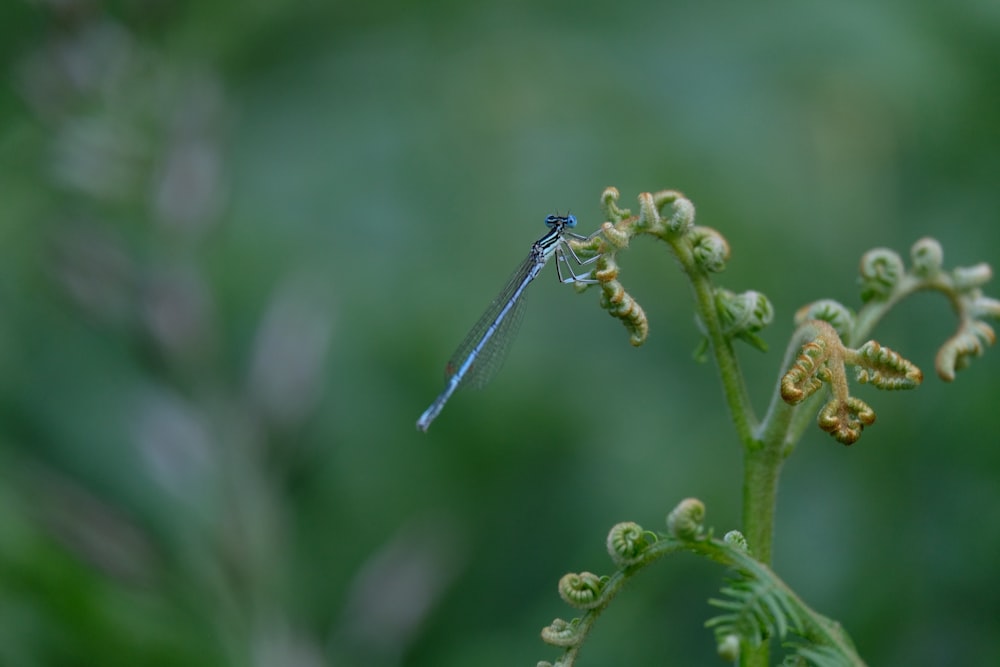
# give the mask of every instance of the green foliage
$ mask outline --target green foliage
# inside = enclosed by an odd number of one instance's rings
[[[720,657],[744,665],[768,665],[772,638],[793,649],[783,664],[864,665],[841,627],[811,610],[768,569],[779,472],[784,459],[793,452],[796,438],[794,409],[802,412],[826,385],[832,395],[818,413],[817,425],[847,446],[858,441],[864,428],[875,423],[875,410],[850,392],[845,366],[855,365],[857,382],[885,390],[916,389],[924,378],[918,366],[873,339],[852,350],[843,340],[860,338],[890,307],[917,290],[935,289],[947,295],[962,323],[958,334],[944,344],[938,355],[939,374],[950,381],[955,367],[982,353],[982,343],[993,343],[993,330],[978,318],[1000,318],[1000,302],[982,295],[980,288],[992,273],[987,267],[942,271],[943,250],[934,239],[922,239],[913,246],[911,271],[893,251],[880,248],[866,253],[861,262],[862,299],[867,305],[856,315],[834,301],[823,300],[800,309],[777,392],[767,416],[760,421],[753,412],[731,343],[738,338],[764,350],[755,335],[772,321],[773,311],[767,298],[753,290],[737,295],[710,282],[730,257],[729,245],[718,232],[694,225],[694,206],[675,190],[639,195],[639,216],[617,206],[618,190],[609,187],[600,198],[608,219],[600,234],[575,242],[584,256],[598,256],[597,281],[614,283],[614,292],[621,293],[617,265],[609,273],[608,266],[637,234],[651,234],[666,242],[694,288],[697,318],[714,355],[745,454],[744,519],[748,537],[734,531],[717,541],[702,526],[706,507],[697,499],[683,500],[667,517],[668,534],[653,536],[631,521],[614,526],[607,540],[609,552],[620,570],[607,578],[589,572],[566,574],[558,586],[564,601],[587,614],[568,623],[559,618],[541,633],[546,642],[567,649],[556,665],[573,666],[581,645],[597,618],[628,578],[667,552],[687,550],[733,567],[736,574],[710,603],[724,612],[705,622],[714,632]],[[618,318],[621,314],[603,297],[600,304]],[[967,329],[975,330],[975,341],[969,343]],[[798,348],[798,358],[788,361]],[[790,634],[799,639],[789,644]]]
[[[724,597],[709,599],[708,603],[724,611],[704,624],[714,632],[720,656],[732,663],[751,650],[758,650],[774,637],[780,640],[807,664],[863,665],[853,646],[837,625],[809,608],[764,564],[753,558],[747,550],[746,539],[737,531],[730,531],[721,539],[713,538],[713,531],[704,529],[705,506],[698,500],[690,497],[680,502],[667,516],[667,533],[654,533],[628,521],[612,527],[607,540],[608,552],[619,569],[607,577],[587,572],[566,574],[559,583],[559,591],[564,601],[585,614],[570,621],[556,619],[542,631],[542,638],[548,644],[565,649],[555,665],[569,667],[576,663],[582,645],[598,618],[629,580],[666,555],[689,552],[730,567],[735,574],[721,592]]]
[[[724,599],[713,598],[709,600],[710,604],[727,612],[708,620],[705,625],[714,630],[718,644],[722,644],[731,636],[735,636],[756,648],[774,636],[784,641],[790,628],[799,635],[803,633],[803,621],[798,616],[795,609],[780,595],[780,591],[759,580],[742,578],[732,581],[730,585],[721,589]]]

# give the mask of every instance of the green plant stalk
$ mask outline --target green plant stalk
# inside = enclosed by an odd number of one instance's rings
[[[738,435],[744,447],[743,531],[756,558],[766,564],[770,564],[778,476],[783,458],[781,445],[785,431],[767,433],[771,440],[760,440],[755,434],[757,424],[731,340],[723,333],[716,308],[712,285],[707,274],[697,266],[688,246],[679,239],[667,237],[667,241],[691,282],[698,313],[704,325],[720,375],[724,393]]]
[[[811,397],[798,406],[789,405],[782,399],[776,382],[770,405],[766,414],[744,455],[743,523],[744,532],[756,558],[761,562],[770,565],[777,491],[781,467],[784,461],[791,453],[816,413],[815,405],[817,397]],[[809,329],[801,329],[789,341],[780,368],[782,372],[790,366],[803,342],[808,339]]]
[[[783,458],[781,445],[783,434],[769,441],[763,441],[755,437],[757,422],[731,340],[723,333],[716,306],[713,287],[708,275],[696,263],[687,244],[678,238],[667,236],[665,239],[680,262],[691,283],[698,312],[704,325],[719,372],[725,398],[744,451],[743,507],[742,520],[744,534],[756,558],[765,565],[770,565],[778,481]],[[769,647],[766,643],[760,647],[741,651],[741,665],[748,667],[765,667],[769,661]]]
[[[766,565],[770,565],[778,482],[783,459],[778,448],[769,443],[758,443],[757,446],[744,447],[744,465],[742,523],[748,543],[754,551],[754,556]],[[765,643],[754,649],[741,651],[740,664],[744,667],[766,667],[769,662],[769,645]]]
[[[705,328],[721,378],[725,398],[740,440],[747,448],[751,447],[756,420],[742,374],[730,339],[723,333],[716,306],[713,287],[708,275],[695,261],[690,248],[681,238],[667,235],[665,238],[689,279],[694,293],[696,308]]]
[[[766,564],[770,563],[777,484],[784,449],[782,445],[787,426],[772,434],[771,440],[762,440],[756,436],[759,427],[731,339],[725,334],[719,317],[714,288],[710,275],[696,260],[685,236],[661,228],[653,234],[666,242],[687,276],[692,288],[696,308],[705,330],[719,372],[725,398],[735,427],[745,452],[743,526],[745,535],[756,557]]]

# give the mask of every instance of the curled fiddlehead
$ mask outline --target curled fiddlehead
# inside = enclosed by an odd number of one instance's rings
[[[873,424],[876,417],[874,410],[862,400],[849,394],[845,365],[855,365],[857,381],[887,390],[913,389],[922,382],[922,373],[919,368],[894,351],[874,341],[868,341],[858,349],[850,349],[844,345],[836,329],[827,321],[813,320],[803,324],[801,329],[813,332],[814,336],[803,345],[799,355],[779,382],[782,400],[792,405],[800,403],[820,389],[825,384],[830,385],[832,396],[819,412],[818,426],[843,444],[850,445],[858,440],[864,428]]]

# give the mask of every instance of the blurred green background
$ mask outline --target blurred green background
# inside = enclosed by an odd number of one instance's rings
[[[644,348],[631,349],[624,328],[598,308],[595,290],[578,296],[545,273],[531,289],[525,321],[505,367],[488,389],[458,393],[425,436],[413,422],[440,390],[446,358],[543,230],[544,215],[572,210],[586,234],[600,226],[599,194],[613,184],[633,209],[637,193],[674,187],[694,200],[699,222],[724,232],[734,252],[720,285],[766,292],[777,309],[768,354],[741,349],[749,385],[763,411],[797,307],[826,296],[856,307],[857,258],[871,246],[907,249],[924,234],[942,241],[948,266],[1000,261],[1000,4],[985,1],[868,3],[524,2],[290,2],[5,0],[0,12],[0,449],[0,665],[510,666],[558,656],[537,635],[555,616],[573,617],[554,589],[564,571],[611,571],[602,541],[613,522],[632,519],[656,530],[679,498],[698,495],[718,532],[739,526],[741,462],[714,370],[691,359],[699,340],[686,284],[662,245],[641,241],[620,256],[623,283],[648,311],[652,332]],[[784,469],[774,566],[814,608],[842,621],[870,665],[1000,664],[1000,432],[996,350],[946,385],[932,374],[934,351],[955,326],[945,299],[929,294],[907,302],[875,333],[924,369],[926,385],[905,395],[859,391],[880,419],[850,450],[813,429]],[[586,647],[580,665],[717,664],[711,633],[701,627],[724,572],[692,558],[677,557],[642,575],[609,610]]]

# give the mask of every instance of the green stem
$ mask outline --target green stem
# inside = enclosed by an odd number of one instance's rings
[[[792,452],[803,428],[794,417],[802,412],[787,404],[780,396],[780,380],[775,387],[768,410],[744,453],[743,507],[743,522],[744,534],[753,552],[754,558],[767,566],[771,565],[778,486],[783,461]],[[741,651],[741,667],[766,667],[769,663],[769,647],[766,643],[759,648]],[[787,369],[796,355],[803,340],[808,334],[808,329],[800,328],[789,342],[780,370]]]
[[[744,453],[743,514],[742,520],[745,536],[753,551],[754,557],[765,565],[770,565],[777,491],[781,465],[783,461],[782,448],[774,441],[767,443],[758,443],[758,446],[745,448]],[[766,643],[754,649],[745,648],[741,653],[740,663],[742,667],[766,667],[769,663],[769,647]]]
[[[743,516],[744,535],[751,546],[754,557],[763,563],[770,565],[777,490],[781,466],[784,458],[776,447],[761,447],[747,450],[744,459]]]
[[[739,437],[743,445],[745,461],[743,511],[744,533],[756,557],[766,564],[770,563],[771,543],[773,538],[774,512],[781,458],[780,447],[766,446],[754,437],[758,426],[731,340],[724,334],[719,320],[713,287],[708,275],[695,262],[689,246],[681,238],[666,235],[665,239],[680,262],[691,283],[698,313],[705,328],[719,372],[726,401]],[[745,666],[766,667],[769,660],[769,646],[765,644],[753,649],[746,647],[741,653],[741,664]]]
[[[788,405],[780,396],[780,380],[775,385],[768,410],[756,433],[752,445],[746,449],[744,460],[743,523],[745,534],[755,556],[760,562],[770,565],[777,489],[781,466],[801,437],[809,418],[815,413],[812,398],[797,406]],[[783,372],[790,367],[803,342],[814,335],[813,325],[807,324],[798,328],[789,341],[779,372]]]
[[[664,237],[681,264],[691,283],[699,316],[705,327],[719,372],[726,401],[739,437],[745,447],[750,447],[753,440],[753,431],[756,426],[756,420],[741,371],[731,342],[724,334],[719,320],[713,287],[708,275],[697,265],[690,248],[681,237],[668,235]]]
[[[719,321],[712,285],[706,273],[697,266],[688,246],[680,238],[666,238],[692,284],[697,309],[709,338],[728,406],[739,437],[744,446],[744,465],[743,520],[744,534],[757,559],[766,564],[770,564],[778,477],[783,457],[779,439],[771,443],[763,443],[754,436],[758,426],[731,340],[725,336]],[[741,651],[741,664],[745,667],[766,667],[769,661],[769,647],[766,643],[758,648]]]

